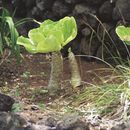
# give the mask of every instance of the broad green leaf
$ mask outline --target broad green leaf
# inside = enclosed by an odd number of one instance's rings
[[[63,45],[61,43],[65,42],[64,41],[63,32],[62,34],[61,30],[52,30],[54,29],[50,30],[47,32],[47,37],[46,38],[50,36],[51,35],[53,35],[56,39],[56,43],[54,44],[58,44]]]
[[[17,43],[17,44],[22,45],[25,47],[28,52],[32,53],[36,53],[36,47],[33,42],[29,39],[22,36],[20,36],[19,38],[18,36]]]
[[[42,42],[39,43],[37,47],[37,52],[43,53],[44,52],[45,53],[57,51],[60,51],[61,49],[62,48],[60,43],[58,43],[56,37],[52,35],[50,35],[50,36],[46,38],[44,43]],[[47,44],[46,45],[46,43],[47,43]]]
[[[53,22],[52,20],[48,19],[49,20],[45,20],[43,23],[42,22],[40,26],[44,29],[45,28],[50,28],[48,27],[57,23],[58,22]]]
[[[128,45],[130,45],[130,27],[120,26],[119,25],[116,29],[116,32],[120,39],[126,43]]]
[[[64,38],[63,46],[64,46],[76,37],[77,33],[77,26],[74,18],[72,17],[65,17],[65,18],[60,20],[59,23],[60,21],[59,28],[63,29],[62,30],[62,31]]]
[[[33,40],[34,45],[37,46],[39,42],[42,42],[40,41],[44,42],[45,40],[45,39],[44,35],[40,32],[38,28],[36,29],[34,29],[30,30],[28,34],[29,38],[29,40],[30,38],[32,42]]]
[[[59,51],[68,43],[76,37],[77,33],[77,28],[75,20],[73,17],[66,17],[60,20],[55,22],[51,20],[47,20],[40,24],[40,27],[33,29],[29,31],[28,36],[30,38],[26,38],[22,37],[18,38],[17,44],[23,45],[26,49],[28,51],[32,53],[46,53],[50,52]]]
[[[45,20],[42,24],[41,22],[40,29],[41,33],[43,33],[46,38],[49,34],[48,32],[51,32],[49,31],[54,30],[54,28],[57,23],[58,22],[54,22],[50,20]]]
[[[42,32],[42,28],[37,28],[39,29],[32,29],[29,33],[29,37],[31,40],[32,42],[33,40],[34,45],[37,46],[36,49],[37,52],[44,53],[42,52],[46,53],[56,51],[60,51],[62,47],[61,46],[61,42],[63,42],[63,37],[61,31],[55,30],[56,31],[52,30],[47,30],[46,33],[47,33],[46,37],[44,36]]]

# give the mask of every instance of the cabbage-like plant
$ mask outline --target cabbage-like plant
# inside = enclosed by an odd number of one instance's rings
[[[63,47],[76,37],[77,33],[77,26],[74,18],[72,17],[66,17],[62,19],[59,19],[61,20],[55,22],[51,20],[46,20],[42,23],[41,23],[39,27],[34,29],[30,30],[28,34],[28,38],[26,38],[22,36],[19,37],[16,44],[23,45],[27,51],[34,54],[37,53],[47,53],[52,52],[52,56],[51,71],[50,81],[49,82],[48,89],[52,91],[56,91],[60,88],[61,84],[60,85],[60,80],[62,76],[63,72],[62,67],[63,69],[63,62],[62,57],[60,51]]]
[[[50,20],[45,20],[42,24],[41,22],[40,27],[30,30],[28,34],[28,38],[21,36],[18,39],[17,44],[22,45],[26,48],[27,51],[31,53],[42,53],[55,52],[59,51],[67,44],[76,37],[77,33],[77,29],[75,19],[72,17],[66,17],[60,20],[55,22]]]

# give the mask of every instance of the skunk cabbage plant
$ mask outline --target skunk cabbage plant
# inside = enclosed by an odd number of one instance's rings
[[[37,28],[30,30],[28,34],[28,38],[26,38],[22,36],[19,37],[16,44],[23,45],[28,52],[33,53],[47,53],[52,52],[51,72],[48,88],[52,94],[58,90],[61,86],[61,85],[60,81],[63,73],[63,60],[60,51],[63,47],[76,37],[77,33],[77,26],[74,18],[72,17],[67,17],[55,22],[51,20],[47,20],[40,24],[41,25]]]
[[[42,53],[55,52],[59,51],[68,43],[76,37],[77,33],[77,28],[75,20],[73,17],[66,17],[60,20],[55,22],[51,20],[47,20],[40,24],[40,27],[30,30],[28,34],[28,38],[26,38],[22,36],[19,37],[17,41],[17,44],[22,45],[25,47],[28,52],[33,53]]]
[[[119,25],[116,29],[116,32],[120,39],[126,43],[128,45],[130,45],[130,27],[120,26]]]

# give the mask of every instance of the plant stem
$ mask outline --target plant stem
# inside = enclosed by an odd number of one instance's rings
[[[60,51],[58,52],[53,52],[52,54],[51,69],[51,73],[49,82],[48,89],[50,92],[50,93],[54,93],[58,91],[57,90],[61,88],[61,80],[63,72],[63,59]]]
[[[68,55],[69,60],[71,75],[71,84],[73,88],[75,88],[81,85],[81,78],[79,70],[78,63],[77,62],[74,54],[71,50],[70,48],[69,50],[69,57]]]

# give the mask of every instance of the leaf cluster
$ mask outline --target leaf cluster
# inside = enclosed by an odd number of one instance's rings
[[[77,33],[77,28],[75,20],[73,17],[66,17],[62,19],[61,19],[58,21],[46,20],[42,23],[41,23],[39,27],[31,30],[29,31],[28,36],[30,38],[26,38],[22,36],[19,37],[17,41],[17,44],[22,45],[25,47],[28,52],[33,53],[42,53],[55,52],[59,51],[68,43],[76,37]]]

